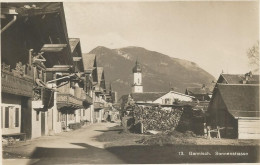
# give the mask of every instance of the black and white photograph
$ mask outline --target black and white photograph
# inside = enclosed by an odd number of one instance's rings
[[[1,48],[1,132],[1,165],[109,164],[235,164],[240,163],[260,164],[260,156],[259,61],[259,1],[203,1],[113,0],[92,0],[24,1],[2,0],[0,4],[1,21],[0,26]]]

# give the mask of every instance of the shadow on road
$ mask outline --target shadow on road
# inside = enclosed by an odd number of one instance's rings
[[[84,143],[70,143],[77,146],[83,147],[85,148],[51,148],[37,147],[32,154],[30,158],[33,159],[37,159],[40,161],[29,163],[30,164],[44,164],[42,165],[49,164],[79,164],[83,163],[92,164],[102,164],[106,163],[113,164],[119,164],[125,163],[108,151],[104,149],[97,148]]]
[[[127,146],[111,147],[104,149],[97,148],[83,143],[70,143],[85,148],[44,148],[40,147],[36,148],[31,157],[33,159],[39,159],[39,161],[30,164],[80,164],[78,163],[93,164],[138,164],[143,163],[147,164],[152,164],[185,163],[254,163],[259,162],[259,147],[255,146],[232,146],[224,145],[220,146],[212,145],[177,145],[155,146]],[[215,155],[215,152],[222,153],[248,153],[248,155]],[[212,154],[210,155],[189,155],[189,152],[195,153],[200,152],[198,153]]]
[[[107,130],[96,130],[94,131],[103,132],[114,132],[112,131],[116,132],[120,132],[124,130],[122,129],[111,129]]]
[[[133,146],[117,147],[113,147],[107,148],[108,151],[116,155],[125,162],[129,164],[134,164],[141,163],[150,164],[187,163],[254,163],[259,162],[259,146],[233,146],[223,145],[219,146],[213,145],[168,145],[164,146]],[[248,153],[248,155],[241,156],[235,155],[216,155],[215,156],[216,152],[221,153],[239,153],[243,152],[244,153]],[[195,153],[199,153],[212,154],[210,155],[189,155],[189,152]]]

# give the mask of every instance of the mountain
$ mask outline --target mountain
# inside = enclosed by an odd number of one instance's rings
[[[117,91],[119,98],[124,94],[127,94],[131,92],[131,86],[133,82],[133,76],[132,69],[134,66],[137,58],[143,69],[143,84],[144,92],[164,92],[168,91],[172,88],[179,92],[184,93],[187,87],[200,87],[203,83],[210,87],[212,84],[211,82],[216,79],[212,75],[207,72],[199,67],[196,63],[176,58],[170,57],[161,53],[153,51],[148,50],[144,48],[138,47],[128,47],[117,49],[110,49],[105,47],[99,46],[89,52],[97,55],[97,66],[104,67],[106,83],[107,87],[108,87],[111,81],[113,90]]]

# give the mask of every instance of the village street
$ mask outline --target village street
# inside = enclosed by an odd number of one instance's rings
[[[116,123],[98,123],[96,124],[90,125],[74,131],[61,133],[54,136],[46,136],[31,140],[24,143],[22,142],[13,146],[7,147],[4,148],[4,154],[8,152],[15,155],[16,159],[4,159],[3,162],[4,165],[13,164],[20,164],[18,165],[27,164],[73,164],[86,163],[88,164],[107,163],[111,164],[116,163],[125,163],[108,151],[104,150],[104,143],[96,141],[94,138],[102,133],[110,127],[117,125]]]
[[[232,141],[219,140],[211,141],[211,144],[217,143],[213,145],[208,144],[188,145],[179,143],[172,145],[146,145],[134,143],[130,144],[127,142],[132,141],[137,141],[133,137],[139,136],[138,137],[146,136],[148,135],[128,134],[123,134],[114,142],[118,145],[108,147],[105,142],[99,142],[96,138],[101,135],[107,134],[113,136],[117,134],[118,129],[112,129],[119,124],[117,123],[110,123],[108,122],[104,123],[96,123],[91,125],[85,126],[80,129],[68,132],[64,132],[51,136],[45,136],[24,142],[20,142],[3,148],[3,165],[16,164],[22,165],[25,164],[82,164],[124,164],[147,163],[188,163],[192,162],[201,163],[205,163],[216,162],[220,163],[253,162],[258,162],[257,159],[259,148],[255,146],[246,144],[241,146],[233,145],[229,145]],[[214,155],[214,151],[223,152],[248,152],[248,156],[218,156]],[[211,155],[192,156],[187,153],[192,152],[199,152],[210,153]]]

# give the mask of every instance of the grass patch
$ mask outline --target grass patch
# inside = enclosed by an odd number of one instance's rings
[[[102,142],[109,142],[104,146],[108,147],[115,146],[120,146],[135,145],[137,144],[136,141],[141,140],[144,136],[148,136],[147,135],[137,134],[131,133],[127,131],[121,126],[116,126],[109,128],[109,130],[103,131],[104,133],[96,137],[96,140]]]
[[[260,140],[235,139],[221,139],[213,138],[210,140],[202,136],[198,136],[194,134],[194,133],[190,131],[185,131],[187,132],[183,133],[176,131],[176,130],[165,133],[153,135],[134,134],[124,130],[125,129],[121,126],[114,126],[116,127],[111,127],[109,130],[103,131],[104,133],[96,137],[96,140],[102,142],[109,142],[104,146],[107,147],[119,146],[142,145],[157,145],[161,146],[166,145],[217,145],[224,146],[222,145],[241,146],[255,146],[260,144]]]

